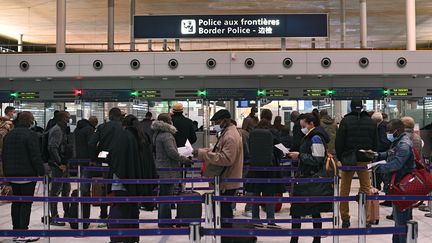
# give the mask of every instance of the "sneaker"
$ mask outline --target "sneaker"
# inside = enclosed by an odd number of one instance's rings
[[[342,223],[342,228],[349,228],[350,226],[350,221],[348,220],[343,220]]]
[[[97,228],[107,228],[107,224],[105,223],[101,223],[97,225]]]
[[[268,223],[267,226],[267,228],[272,229],[282,229],[282,227],[274,223]]]
[[[18,238],[14,239],[14,242],[34,242],[39,240],[41,238],[37,237],[16,237]]]
[[[256,228],[264,228],[265,227],[263,223],[255,223],[252,225]]]
[[[394,220],[393,215],[388,215],[387,214],[386,219],[390,220]]]
[[[246,210],[248,211],[245,210],[242,214],[243,216],[251,218],[252,216],[252,211]]]
[[[64,226],[67,224],[64,222],[50,222],[50,225],[53,226]]]
[[[387,207],[392,207],[392,202],[390,201],[385,201],[380,203],[379,204],[379,205]]]

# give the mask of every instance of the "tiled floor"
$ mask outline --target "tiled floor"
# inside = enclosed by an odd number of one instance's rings
[[[424,217],[424,213],[415,208],[413,211],[414,218],[419,224],[419,243],[428,243],[432,242],[432,218],[428,218]],[[141,242],[150,242],[155,243],[172,242],[176,243],[185,242],[189,242],[187,236],[149,236],[145,237],[141,237]],[[0,229],[11,229],[10,204],[4,204],[0,206]],[[35,203],[32,208],[31,229],[43,229],[40,220],[43,212],[41,203]],[[91,241],[92,243],[109,242],[109,237],[104,238],[52,238],[51,242],[59,243],[74,242],[87,242]],[[385,219],[385,215],[390,214],[391,208],[381,206],[380,211],[381,217],[379,226],[393,226],[394,222],[389,220]],[[378,243],[391,242],[391,235],[376,235],[367,237],[367,243]],[[357,227],[357,203],[353,202],[350,204],[351,214],[351,221],[352,227]],[[271,237],[259,237],[258,242],[288,242],[289,238]],[[276,214],[277,218],[289,218],[289,204],[284,204],[281,212]],[[151,212],[141,211],[140,218],[157,218],[157,211]],[[357,242],[357,235],[350,237],[341,237],[339,242]],[[242,213],[245,204],[237,204],[236,217],[243,218]],[[141,224],[140,228],[156,228],[156,224]],[[98,208],[92,207],[92,218],[98,217]],[[311,242],[313,237],[302,237],[299,242]],[[322,243],[332,242],[332,237],[322,238]],[[11,238],[0,238],[0,242],[12,242]],[[324,223],[324,228],[332,228],[331,223]],[[312,228],[312,224],[303,224],[303,228]],[[291,224],[279,224],[283,227],[289,229]],[[66,227],[52,227],[58,229],[70,229],[67,225]],[[358,185],[352,191],[353,195],[358,191]],[[90,228],[96,228],[96,224],[92,224]],[[262,211],[262,217],[265,217],[265,213]],[[41,239],[40,242],[47,240]],[[355,181],[353,184],[356,185]]]

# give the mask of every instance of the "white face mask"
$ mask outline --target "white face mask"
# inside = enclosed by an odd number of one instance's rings
[[[309,132],[308,128],[304,127],[306,128],[302,128],[301,130],[305,135]]]
[[[214,130],[218,133],[222,131],[223,129],[219,126],[221,125],[215,125],[214,128]]]

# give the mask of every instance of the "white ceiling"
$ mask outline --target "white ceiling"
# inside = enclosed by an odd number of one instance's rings
[[[340,0],[207,0],[136,0],[137,6],[136,15],[187,14],[231,14],[254,13],[330,13],[330,28],[332,47],[338,47],[336,41],[340,40]],[[24,34],[24,41],[36,43],[55,43],[55,11],[56,0],[0,0],[0,34],[14,39],[18,38],[19,34]],[[405,43],[405,0],[368,0],[368,26],[370,46],[383,48],[392,47],[403,47]],[[107,38],[107,0],[67,0],[67,43],[105,43]],[[426,45],[432,38],[432,0],[417,0],[417,38],[419,43]],[[129,0],[115,0],[115,43],[129,42]],[[346,0],[347,28],[347,40],[356,43],[346,46],[357,47],[359,38],[359,0]],[[257,40],[259,47],[262,40]]]

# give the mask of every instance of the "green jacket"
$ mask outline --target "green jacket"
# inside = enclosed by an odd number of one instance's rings
[[[330,142],[328,144],[328,149],[330,153],[335,154],[335,142],[337,130],[338,129],[336,124],[334,120],[329,116],[323,116],[320,123],[321,127],[326,131],[330,138]]]

